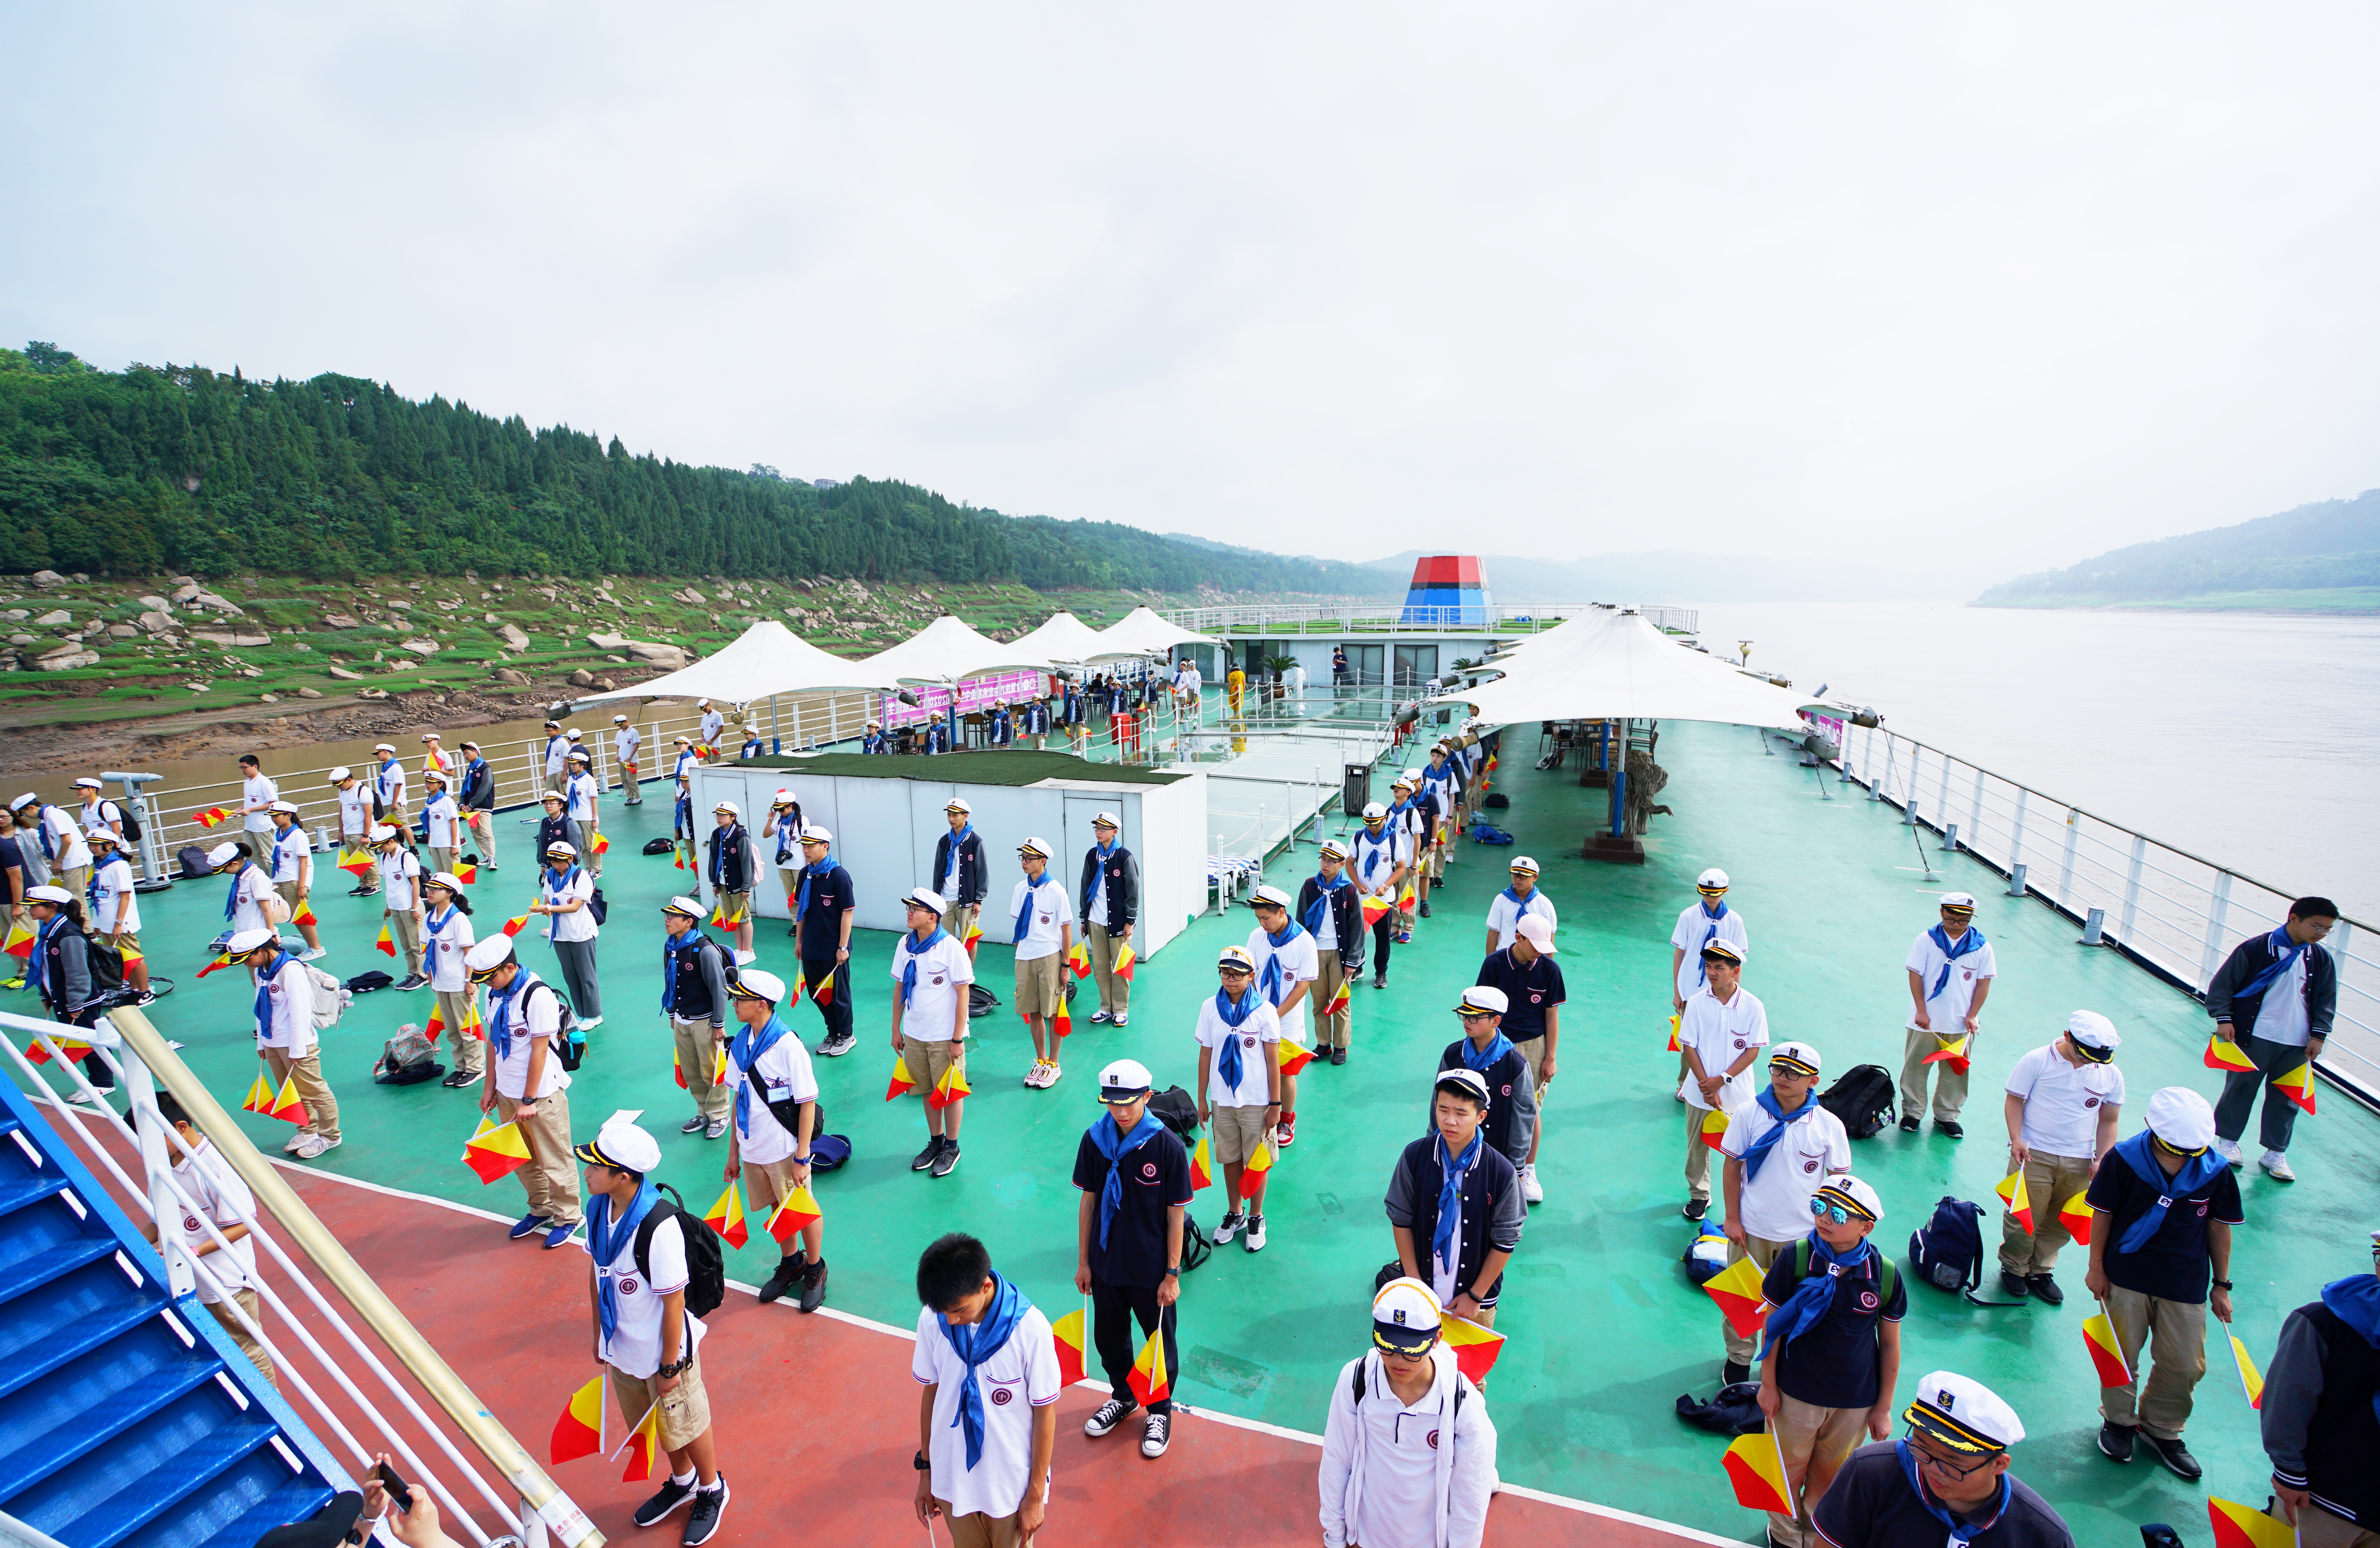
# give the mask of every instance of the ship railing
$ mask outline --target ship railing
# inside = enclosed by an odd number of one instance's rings
[[[2009,893],[2038,899],[2084,928],[2083,944],[2108,946],[2200,1000],[2216,972],[2239,942],[2281,925],[2297,893],[2281,889],[1887,729],[1847,726],[1839,775],[1902,811],[1904,823],[1923,828],[2010,880]],[[2323,945],[2338,969],[2338,995],[2334,1028],[2314,1071],[2369,1106],[2380,1107],[2380,967],[2373,925],[2343,915]]]
[[[89,1028],[1,1013],[8,1056],[23,1088],[39,1095],[49,1090],[28,1053],[38,1048],[89,1106],[50,1098],[54,1125],[98,1177],[114,1179],[116,1204],[152,1228],[176,1299],[204,1286],[273,1360],[281,1392],[361,1479],[385,1450],[410,1483],[430,1490],[449,1536],[488,1548],[510,1543],[595,1548],[606,1539],[429,1344],[250,1141],[139,1010],[125,1006]],[[172,1172],[188,1150],[158,1112],[156,1088],[171,1091],[194,1126],[252,1192],[258,1207],[238,1216],[258,1250],[256,1289],[270,1317],[251,1318],[215,1275],[232,1244]],[[129,1106],[128,1117],[118,1117],[92,1087],[79,1060],[86,1046],[111,1070]],[[214,1252],[200,1256],[200,1241],[184,1238],[192,1222]]]
[[[1610,611],[1619,603],[1589,602],[1489,605],[1486,607],[1414,607],[1374,601],[1293,604],[1247,604],[1166,610],[1160,615],[1179,627],[1207,635],[1261,635],[1276,630],[1297,634],[1533,635],[1596,611]],[[1628,604],[1665,633],[1692,634],[1698,632],[1698,610],[1670,605]]]

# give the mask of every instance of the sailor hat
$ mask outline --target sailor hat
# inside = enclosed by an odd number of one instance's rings
[[[1260,885],[1254,889],[1249,901],[1249,907],[1268,906],[1280,908],[1285,911],[1292,907],[1292,899],[1283,889],[1277,886],[1269,883]]]
[[[1698,890],[1708,892],[1727,891],[1730,884],[1728,873],[1717,866],[1706,869],[1697,877],[1696,886]]]
[[[781,788],[772,796],[771,801],[772,806],[785,806],[797,804],[796,793],[789,788]]]
[[[2175,1086],[2159,1089],[2151,1095],[2146,1107],[2145,1119],[2148,1130],[2168,1148],[2184,1154],[2194,1154],[2206,1148],[2216,1136],[2213,1109],[2203,1095],[2188,1088]]]
[[[2098,1012],[2078,1009],[2070,1014],[2067,1029],[2067,1034],[2082,1056],[2094,1062],[2105,1062],[2112,1057],[2120,1041],[2120,1036],[2111,1021]]]
[[[1120,830],[1121,825],[1120,819],[1114,813],[1103,810],[1095,814],[1092,819],[1093,828],[1102,827],[1114,830]]]
[[[425,879],[424,885],[441,888],[452,893],[462,893],[465,886],[454,873],[443,872],[434,873]]]
[[[1492,986],[1477,986],[1466,989],[1455,1010],[1456,1013],[1465,1016],[1486,1014],[1502,1015],[1510,1010],[1509,998],[1505,991]]]
[[[595,1140],[577,1146],[574,1155],[583,1163],[641,1175],[658,1168],[662,1156],[657,1141],[635,1122],[642,1109],[618,1111],[603,1122]]]
[[[1123,1058],[1113,1061],[1102,1070],[1099,1078],[1099,1099],[1104,1103],[1125,1104],[1148,1094],[1153,1087],[1152,1077],[1147,1068],[1135,1059]]]
[[[662,913],[675,913],[692,919],[699,920],[703,914],[702,905],[695,899],[683,895],[676,895],[669,899],[662,907]]]
[[[1987,1387],[1971,1378],[1944,1371],[1928,1373],[1916,1384],[1917,1397],[1901,1415],[1912,1426],[1965,1456],[1987,1456],[2005,1451],[2024,1439],[2024,1429],[2014,1409]]]
[[[1828,1176],[1817,1191],[1815,1197],[1853,1211],[1872,1221],[1880,1221],[1882,1211],[1880,1198],[1871,1185],[1847,1173],[1839,1173]]]
[[[1254,973],[1254,963],[1251,954],[1242,946],[1234,944],[1223,947],[1219,953],[1218,961],[1219,968],[1229,968],[1245,973]]]
[[[1484,1076],[1465,1067],[1439,1071],[1434,1080],[1434,1092],[1451,1091],[1473,1097],[1485,1107],[1489,1103],[1488,1088]]]
[[[919,886],[904,895],[904,903],[908,907],[928,909],[938,916],[948,910],[948,904],[940,892]]]
[[[1320,844],[1318,850],[1319,856],[1325,858],[1336,858],[1343,860],[1347,857],[1347,850],[1336,839],[1325,839]]]
[[[89,777],[80,777],[74,781],[75,788],[97,791],[104,789],[103,782],[99,779]]]
[[[234,841],[225,841],[213,846],[208,853],[207,858],[210,865],[219,868],[239,855],[239,846]],[[394,829],[388,829],[392,834]]]
[[[1510,864],[1509,870],[1514,873],[1524,873],[1533,877],[1539,875],[1539,868],[1534,858],[1526,855],[1519,855]]]
[[[1427,1353],[1439,1340],[1442,1321],[1442,1312],[1432,1289],[1415,1278],[1399,1277],[1378,1290],[1373,1304],[1373,1342],[1382,1351],[1414,1358]]]
[[[740,808],[737,804],[731,800],[722,800],[712,808],[715,815],[720,812],[724,812],[740,818]]]
[[[738,969],[728,987],[731,998],[759,999],[773,1005],[783,1003],[786,993],[786,985],[777,974],[755,968]]]
[[[394,754],[397,751],[395,744],[383,742],[375,744],[374,751]]]
[[[352,770],[346,766],[338,766],[330,770],[326,781],[334,785],[352,777]]]
[[[480,940],[466,951],[465,965],[469,974],[479,977],[491,974],[514,958],[514,938],[498,932]]]
[[[613,724],[625,725],[629,723],[629,718],[624,714],[615,714],[613,718]]]
[[[1782,1063],[1791,1074],[1815,1076],[1821,1072],[1821,1059],[1818,1051],[1809,1044],[1799,1041],[1788,1041],[1772,1046],[1769,1057],[1772,1070]]]
[[[1362,816],[1366,821],[1386,818],[1387,807],[1380,802],[1368,802],[1363,809]]]
[[[1949,892],[1942,895],[1939,901],[1939,907],[1946,912],[1973,913],[1977,904],[1973,895],[1965,892]]]
[[[1048,860],[1051,853],[1044,841],[1037,837],[1029,837],[1019,845],[1018,853],[1022,855],[1033,855]]]
[[[814,843],[831,845],[834,839],[831,830],[821,825],[806,823],[798,832],[798,841],[803,844]]]
[[[971,804],[963,797],[953,796],[946,804],[944,809],[946,813],[954,812],[971,815]]]
[[[1723,937],[1715,937],[1701,947],[1700,955],[1706,958],[1716,956],[1741,966],[1745,959],[1746,949],[1742,944],[1728,940]]]
[[[277,933],[269,928],[254,927],[235,933],[225,941],[225,951],[234,957],[245,956],[260,949],[277,944]]]
[[[65,889],[52,885],[42,885],[29,889],[24,896],[28,902],[45,902],[62,906],[75,901],[73,895]]]
[[[575,859],[577,853],[576,846],[567,841],[557,840],[546,845],[543,853],[548,856],[558,855],[565,855]]]

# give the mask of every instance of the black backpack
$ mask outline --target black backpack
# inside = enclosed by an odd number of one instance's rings
[[[141,839],[143,830],[139,816],[139,803],[136,799],[123,802],[109,804],[116,806],[122,836],[125,840],[136,842]]]
[[[1980,1222],[1982,1206],[1947,1195],[1940,1200],[1931,1219],[1910,1238],[1910,1259],[1921,1276],[1939,1288],[1962,1294],[1969,1301],[1980,1306],[2019,1305],[2022,1301],[1997,1302],[1979,1300],[1973,1292],[1983,1279],[1985,1252]]]
[[[680,1219],[689,1277],[685,1292],[685,1312],[696,1316],[707,1316],[723,1303],[725,1285],[723,1254],[719,1238],[684,1206],[682,1197],[669,1185],[656,1182],[657,1197],[640,1222],[633,1244],[633,1261],[650,1285],[652,1276],[650,1265],[650,1245],[654,1231],[662,1221],[674,1216]]]
[[[589,913],[599,926],[608,923],[608,903],[600,886],[591,889],[587,907]]]
[[[1819,1097],[1820,1105],[1842,1122],[1850,1138],[1856,1140],[1872,1137],[1895,1121],[1896,1087],[1892,1075],[1880,1065],[1864,1064],[1852,1067]]]
[[[1200,1127],[1195,1101],[1180,1085],[1174,1085],[1150,1097],[1148,1110],[1184,1143],[1194,1142]]]
[[[195,845],[188,845],[176,852],[176,862],[182,879],[203,879],[214,875],[214,869],[207,859],[207,850]]]
[[[369,970],[347,979],[343,986],[352,994],[360,995],[389,987],[395,981],[391,975],[384,972],[377,970]]]
[[[92,998],[95,1001],[122,988],[124,982],[124,962],[120,950],[95,935],[86,934],[85,938],[87,963],[91,984]]]
[[[580,1070],[586,1056],[588,1046],[584,1031],[577,1023],[574,1011],[567,999],[554,985],[540,978],[530,988],[543,987],[552,994],[559,1012],[560,1031],[551,1044],[565,1072]],[[527,1002],[524,998],[522,1008],[525,1024]]]
[[[657,837],[648,841],[643,846],[641,852],[644,855],[654,855],[671,853],[674,846],[672,840],[662,837]]]
[[[1758,1433],[1765,1428],[1765,1419],[1758,1406],[1759,1383],[1754,1380],[1723,1385],[1707,1404],[1698,1402],[1690,1394],[1679,1396],[1674,1405],[1679,1417],[1706,1432],[1733,1436]]]

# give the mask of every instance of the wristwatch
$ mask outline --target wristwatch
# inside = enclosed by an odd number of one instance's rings
[[[930,1464],[925,1453],[921,1450],[915,1455],[913,1461],[913,1468],[919,1472],[930,1472]]]
[[[1178,1265],[1169,1267],[1164,1271],[1167,1276],[1179,1277],[1181,1271]]]
[[[2211,1281],[2212,1287],[2228,1291],[2235,1288],[2233,1282],[2226,1279],[2215,1279]]]

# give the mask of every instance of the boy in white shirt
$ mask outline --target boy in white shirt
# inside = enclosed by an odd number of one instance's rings
[[[370,790],[345,765],[331,769],[328,780],[335,793],[339,811],[342,850],[369,849],[373,820]],[[377,894],[382,887],[377,867],[363,872],[350,896],[369,896]]]
[[[298,808],[293,802],[276,801],[270,813],[273,830],[266,841],[264,868],[275,892],[286,906],[306,944],[300,961],[313,961],[325,954],[320,939],[319,925],[309,906],[312,876],[311,843],[298,820]]]
[[[1320,1526],[1326,1548],[1480,1548],[1490,1499],[1498,1485],[1496,1432],[1479,1390],[1460,1372],[1454,1353],[1440,1342],[1442,1313],[1435,1295],[1418,1280],[1400,1277],[1382,1288],[1373,1301],[1372,1348],[1342,1369],[1332,1386],[1319,1471]]]
[[[1682,1015],[1687,999],[1705,985],[1700,949],[1713,939],[1726,939],[1741,949],[1748,946],[1748,937],[1742,917],[1725,901],[1730,880],[1724,870],[1711,866],[1697,877],[1698,901],[1681,912],[1670,940],[1672,948],[1673,1013]],[[1687,1074],[1687,1067],[1682,1052],[1679,1069],[1681,1080]]]
[[[1690,1195],[1683,1211],[1686,1219],[1699,1221],[1706,1214],[1709,1198],[1708,1172],[1711,1148],[1702,1138],[1706,1113],[1730,1113],[1752,1099],[1752,1083],[1745,1073],[1768,1040],[1765,1007],[1740,984],[1744,949],[1716,938],[1703,949],[1702,959],[1708,982],[1688,1000],[1681,1020],[1680,1041],[1689,1068],[1679,1093],[1685,1102],[1686,1175]]]
[[[914,1507],[930,1533],[934,1516],[946,1518],[954,1548],[1008,1548],[1031,1542],[1045,1520],[1056,1426],[1055,1405],[1062,1390],[1051,1324],[1017,1287],[994,1272],[986,1248],[975,1238],[952,1232],[932,1242],[920,1256],[916,1281],[923,1307],[916,1332],[912,1373],[922,1386]]]
[[[570,744],[558,721],[550,720],[543,724],[546,741],[543,752],[543,768],[546,789],[558,792],[564,791],[566,775],[566,757]]]
[[[1349,841],[1348,865],[1360,897],[1377,898],[1388,905],[1372,925],[1373,987],[1385,988],[1390,955],[1401,916],[1395,903],[1412,857],[1410,843],[1402,829],[1387,822],[1388,808],[1378,801],[1367,804],[1362,813],[1363,826]]]
[[[261,1301],[257,1286],[256,1250],[248,1221],[257,1215],[252,1191],[198,1130],[172,1092],[156,1093],[157,1110],[173,1135],[167,1143],[174,1179],[229,1246],[221,1248],[196,1220],[185,1219],[180,1242],[189,1256],[203,1261],[203,1270],[195,1276],[198,1299],[269,1384],[278,1388],[277,1373],[270,1355],[248,1326],[261,1327]],[[140,1228],[152,1243],[159,1241],[158,1228],[152,1221]]]
[[[1292,917],[1289,893],[1269,883],[1256,889],[1249,902],[1258,923],[1247,938],[1246,949],[1253,964],[1257,988],[1276,1012],[1282,1040],[1311,1048],[1308,1015],[1311,990],[1319,974],[1319,956],[1313,936]],[[1276,1144],[1285,1147],[1293,1142],[1296,1112],[1296,1077],[1283,1075],[1279,1094],[1282,1107],[1273,1136]]]
[[[681,1542],[693,1548],[715,1537],[731,1492],[717,1467],[712,1422],[698,1353],[706,1325],[685,1304],[691,1281],[686,1233],[705,1228],[658,1196],[649,1176],[662,1163],[659,1143],[633,1121],[638,1113],[623,1110],[605,1121],[594,1141],[577,1146],[574,1154],[585,1166],[589,1198],[588,1249],[593,1266],[589,1288],[599,1359],[607,1368],[623,1422],[634,1427],[657,1411],[657,1440],[670,1460],[671,1477],[631,1518],[640,1529],[656,1526],[683,1507],[691,1507]],[[663,1216],[654,1224],[640,1263],[636,1240],[648,1215],[658,1210]]]
[[[1199,1121],[1210,1124],[1214,1160],[1223,1167],[1227,1215],[1216,1226],[1214,1244],[1226,1245],[1245,1225],[1247,1252],[1261,1251],[1267,1239],[1260,1182],[1244,1190],[1245,1166],[1281,1118],[1281,1026],[1275,1010],[1254,986],[1255,963],[1247,949],[1226,945],[1218,959],[1219,993],[1201,1003],[1194,1034],[1199,1047],[1196,1097]]]
[[[243,755],[238,761],[242,779],[242,804],[239,809],[245,831],[254,835],[269,834],[271,830],[269,814],[272,804],[279,799],[277,784],[262,774],[259,758],[254,755]]]
[[[778,1015],[788,987],[777,974],[745,968],[732,979],[728,989],[739,1031],[727,1046],[727,1084],[735,1094],[725,1179],[743,1183],[748,1217],[763,1220],[810,1183],[812,1146],[819,1110],[819,1089],[808,1051]],[[800,1246],[781,1253],[781,1263],[758,1292],[759,1300],[768,1303],[798,1288],[798,1310],[813,1313],[823,1301],[827,1270],[822,1255],[822,1219],[808,1220],[800,1232]]]
[[[136,874],[122,852],[120,838],[110,829],[92,832],[88,841],[97,862],[91,889],[93,937],[103,941],[123,955],[125,982],[138,993],[137,1004],[152,1004],[156,997],[150,989],[148,973],[139,942],[140,919]]]
[[[295,955],[284,951],[274,931],[261,927],[237,932],[226,944],[226,955],[245,963],[259,992],[254,1027],[259,1048],[275,1093],[293,1083],[308,1119],[284,1146],[285,1152],[309,1161],[343,1143],[337,1102],[322,1073],[319,1039],[313,1022],[314,992],[309,971]]]
[[[14,803],[19,834],[19,844],[29,867],[39,865],[42,874],[27,877],[30,883],[54,882],[79,900],[88,892],[92,857],[83,831],[72,815],[61,807],[42,803],[37,794],[28,792]]]
[[[1914,1133],[1926,1106],[1928,1074],[1938,1070],[1932,1100],[1936,1129],[1954,1140],[1964,1137],[1959,1117],[1968,1092],[1967,1064],[1973,1059],[1980,1016],[1996,974],[1994,952],[1972,921],[1976,902],[1971,894],[1951,891],[1940,898],[1940,924],[1919,933],[1905,962],[1913,1010],[1908,1025],[1900,1082],[1900,1129]],[[1960,1058],[1925,1062],[1928,1055],[1957,1048]]]
[[[2022,1172],[2032,1208],[2032,1231],[2005,1210],[2000,1254],[2002,1288],[2015,1297],[2030,1294],[2055,1307],[2065,1298],[2051,1274],[2058,1252],[2072,1238],[2059,1216],[2065,1204],[2086,1191],[2101,1159],[2115,1143],[2126,1082],[2112,1060],[2121,1037],[2108,1018],[2089,1010],[2076,1010],[2059,1038],[2020,1058],[2007,1081],[2004,1111],[2010,1138],[2010,1169]]]
[[[1492,901],[1487,918],[1487,937],[1484,956],[1510,948],[1516,937],[1517,922],[1524,915],[1533,914],[1544,917],[1549,925],[1559,925],[1555,908],[1537,886],[1538,866],[1531,856],[1519,855],[1510,865],[1511,885]]]
[[[1840,1119],[1819,1105],[1815,1093],[1822,1065],[1817,1049],[1803,1042],[1776,1044],[1769,1056],[1769,1084],[1750,1101],[1733,1109],[1719,1148],[1726,1157],[1722,1183],[1730,1264],[1750,1255],[1765,1276],[1779,1256],[1810,1234],[1810,1201],[1828,1178],[1848,1169],[1851,1160],[1850,1138]],[[1748,1380],[1757,1344],[1721,1320],[1726,1356],[1722,1385]]]
[[[638,757],[642,738],[641,733],[624,714],[614,716],[613,722],[618,729],[615,734],[615,756],[621,768],[621,783],[625,795],[625,804],[642,804]]]
[[[448,1089],[465,1089],[483,1078],[485,1064],[484,1025],[472,1031],[477,998],[465,960],[477,940],[460,880],[452,873],[441,871],[422,882],[425,964],[443,1031],[455,1053],[454,1068],[441,1083]]]
[[[449,777],[443,769],[428,768],[423,773],[424,792],[423,825],[431,858],[430,868],[435,872],[454,873],[461,852],[463,820],[459,805],[449,790]]]
[[[548,917],[547,934],[580,1027],[590,1031],[602,1022],[595,946],[601,930],[590,909],[594,881],[578,864],[577,848],[567,841],[554,841],[546,846],[545,866],[539,873],[537,896],[529,913]]]
[[[376,864],[384,900],[383,913],[392,940],[407,975],[395,986],[401,990],[416,990],[426,985],[422,942],[423,902],[419,886],[423,873],[419,858],[403,844],[401,829],[384,823],[373,828],[370,837],[380,851]]]
[[[543,1231],[546,1250],[564,1246],[577,1228],[582,1215],[576,1169],[572,1167],[567,1088],[571,1082],[555,1046],[562,1034],[559,998],[551,986],[516,961],[513,938],[499,933],[475,944],[464,956],[471,983],[487,988],[486,1035],[494,1061],[480,1102],[481,1112],[516,1126],[530,1157],[516,1172],[527,1196],[529,1211],[509,1229],[512,1240]]]
[[[233,877],[226,895],[224,915],[229,929],[237,933],[253,930],[274,931],[265,912],[265,901],[275,896],[268,873],[252,862],[250,842],[245,839],[221,842],[208,852],[208,861],[220,874]]]
[[[953,1069],[965,1077],[972,962],[963,946],[941,925],[947,904],[940,893],[919,887],[905,897],[908,930],[896,943],[890,974],[896,987],[892,999],[891,1044],[919,1096],[929,1098]],[[958,1135],[964,1103],[963,1097],[938,1107],[929,1101],[925,1111],[929,1141],[910,1166],[913,1171],[929,1169],[936,1178],[948,1176],[960,1156]]]
[[[382,743],[376,745],[375,755],[379,761],[375,766],[372,783],[375,799],[380,803],[380,819],[402,830],[409,826],[405,809],[407,791],[407,777],[394,744]]]
[[[103,795],[103,784],[97,779],[83,776],[74,782],[81,793],[80,821],[87,837],[104,832],[112,833],[121,840],[123,809],[116,804],[105,800]]]
[[[592,759],[585,751],[574,747],[566,758],[565,799],[567,816],[578,825],[589,848],[588,867],[591,875],[599,879],[602,873],[603,853],[597,846],[600,825],[600,785],[589,770]]]
[[[1036,1060],[1022,1082],[1029,1088],[1048,1089],[1061,1078],[1059,1037],[1050,1022],[1064,1002],[1064,961],[1073,946],[1074,913],[1067,891],[1049,871],[1050,850],[1043,840],[1029,837],[1018,850],[1024,878],[1013,888],[1010,908],[1014,949],[1016,1007],[1032,1032]]]

